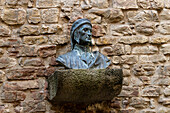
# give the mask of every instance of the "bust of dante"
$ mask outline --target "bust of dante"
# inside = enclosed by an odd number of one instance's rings
[[[65,66],[66,68],[73,69],[103,69],[108,67],[111,63],[111,61],[105,56],[104,55],[97,51],[92,52],[90,49],[90,46],[92,46],[92,40],[91,42],[92,36],[92,26],[91,22],[87,19],[79,19],[73,23],[70,34],[71,38],[71,51],[63,55],[60,56],[55,60]]]

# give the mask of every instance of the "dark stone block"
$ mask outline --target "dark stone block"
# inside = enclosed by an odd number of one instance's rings
[[[62,103],[66,102],[79,103],[91,103],[109,100],[111,100],[120,93],[122,86],[123,76],[122,69],[95,69],[91,70],[87,69],[70,69],[68,70],[59,70],[55,71],[55,73],[48,78],[49,90],[49,100],[53,103]]]

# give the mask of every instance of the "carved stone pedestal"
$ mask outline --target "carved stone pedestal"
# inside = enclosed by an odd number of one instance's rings
[[[69,69],[67,70],[58,70],[52,75],[48,78],[49,98],[49,100],[53,103],[62,103],[66,102],[77,103],[91,103],[109,100],[111,100],[120,93],[122,87],[123,75],[122,70],[120,69],[95,69],[91,70],[85,69]]]

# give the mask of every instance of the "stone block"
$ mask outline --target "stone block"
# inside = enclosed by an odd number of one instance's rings
[[[59,6],[60,0],[37,0],[36,3],[36,7],[39,8],[49,8]]]
[[[158,86],[146,86],[146,87],[142,89],[142,96],[145,97],[159,97],[161,92],[161,88]]]
[[[138,56],[134,55],[122,55],[121,57],[121,61],[119,61],[123,64],[136,64],[138,61]]]
[[[146,9],[160,9],[164,8],[164,0],[138,0],[138,3],[139,7]]]
[[[133,108],[130,108],[126,109],[122,109],[118,110],[118,113],[135,113],[136,111],[137,110]],[[117,113],[115,112],[114,112],[112,113]]]
[[[165,65],[164,69],[163,70],[163,74],[167,76],[170,76],[170,65]]]
[[[164,55],[160,54],[156,55],[148,55],[150,56],[146,55],[141,55],[139,58],[140,63],[160,63],[158,62],[162,63],[160,62],[166,62],[166,57]]]
[[[20,58],[19,61],[20,66],[32,66],[37,67],[44,66],[44,62],[39,58]]]
[[[49,35],[48,37],[50,42],[53,44],[61,45],[66,44],[70,41],[70,37],[66,35]]]
[[[38,89],[39,87],[39,85],[38,80],[30,80],[28,81],[19,81],[5,82],[3,85],[3,90],[6,91],[16,91],[23,90],[34,89]]]
[[[121,37],[119,41],[120,42],[126,44],[143,44],[148,42],[148,37],[144,36],[127,36],[125,37]]]
[[[16,8],[20,6],[27,6],[29,1],[30,0],[6,0],[5,3],[6,6],[12,8]]]
[[[111,25],[111,34],[114,36],[123,36],[132,35],[133,33],[129,26],[130,25]]]
[[[146,76],[140,76],[139,79],[144,83],[142,84],[147,85],[151,84],[150,81],[151,80],[150,77]]]
[[[161,22],[159,26],[157,27],[157,31],[162,34],[165,35],[170,35],[170,22]]]
[[[41,13],[42,17],[43,23],[57,23],[58,22],[59,14],[59,9],[57,8],[53,8],[49,9],[43,9]]]
[[[47,45],[45,46],[40,46],[38,49],[38,54],[39,56],[44,58],[47,57],[52,56],[56,54],[56,46],[54,45]]]
[[[150,37],[149,42],[149,43],[154,44],[162,44],[168,42],[170,39],[169,37],[163,36],[153,36],[155,37]]]
[[[18,31],[19,35],[23,36],[28,35],[39,35],[40,33],[40,27],[39,26],[31,25],[25,25],[21,27]]]
[[[80,1],[78,0],[68,0],[70,1],[66,0],[60,0],[60,4],[64,5],[64,7],[73,7],[80,4]]]
[[[6,77],[5,76],[5,72],[4,71],[0,71],[0,83],[3,83],[4,82]]]
[[[138,64],[134,65],[132,69],[132,73],[136,76],[150,76],[154,74],[155,72],[155,66],[151,64],[143,64],[137,65]]]
[[[111,100],[112,98],[120,93],[122,84],[122,79],[123,81],[122,74],[123,74],[121,69],[99,69],[95,70],[79,69],[77,69],[72,70],[59,70],[57,71],[52,75],[48,78],[49,90],[49,98],[51,102],[56,103],[66,102],[81,103],[81,102],[85,103],[89,103],[98,102],[106,100]]]
[[[14,102],[21,101],[25,100],[26,96],[24,92],[18,91],[6,91],[1,94],[1,99],[5,102]]]
[[[46,36],[24,36],[23,38],[23,42],[26,44],[31,45],[35,44],[39,45],[47,43],[48,39]]]
[[[143,10],[141,11],[129,11],[127,12],[128,22],[131,24],[135,24],[136,22],[149,21],[158,22],[159,21],[159,17],[157,11],[153,10]]]
[[[96,40],[96,45],[109,45],[116,44],[118,41],[118,37],[116,37],[104,36],[105,37],[101,37]]]
[[[93,25],[92,27],[93,31],[92,29],[92,35],[95,37],[99,37],[104,36],[107,32],[107,25]]]
[[[138,97],[132,97],[130,101],[132,102],[130,102],[130,106],[131,106],[138,109],[141,108],[143,109],[148,107],[148,103],[144,98]]]
[[[36,24],[40,23],[41,19],[40,15],[40,11],[36,8],[30,8],[32,9],[27,9],[27,18],[28,22],[32,24]]]
[[[9,27],[1,25],[0,28],[0,36],[11,36],[11,29],[10,31]]]
[[[160,49],[163,54],[165,55],[169,55],[170,54],[170,50],[169,47],[170,49],[170,44],[163,44],[162,46],[161,44],[161,49]]]
[[[19,104],[21,105],[18,105],[15,109],[16,112],[21,112],[21,111],[26,113],[31,112],[36,113],[41,112],[45,112],[46,110],[46,103],[44,101],[40,100],[31,100],[27,101],[23,101]]]
[[[163,9],[160,14],[160,19],[163,20],[170,20],[170,9]],[[167,0],[167,1],[168,1],[169,0]]]
[[[52,24],[48,25],[42,24],[40,32],[42,33],[40,34],[59,34],[59,35],[63,33],[63,29],[61,28],[64,26],[57,24]]]
[[[11,69],[7,71],[7,79],[12,80],[24,80],[35,79],[37,75],[36,70],[37,69],[31,68],[23,68],[21,69]]]
[[[122,97],[138,97],[139,93],[139,89],[136,87],[127,86],[123,86],[122,89],[121,93],[117,96]]]
[[[19,9],[21,8],[17,9],[4,9],[2,13],[1,17],[4,22],[9,25],[15,25],[24,24],[26,20],[26,11],[23,9]]]
[[[108,0],[82,0],[81,3],[82,10],[83,9],[90,9],[92,7],[96,7],[101,9],[104,8],[108,8],[109,7],[109,3]]]
[[[102,20],[102,17],[94,14],[86,14],[85,17],[86,18],[90,20],[92,24],[101,24]]]
[[[164,0],[165,9],[166,8],[170,8],[170,0]]]
[[[3,38],[5,39],[0,39],[0,47],[9,47],[17,45],[20,45],[22,43],[21,38]]]
[[[151,83],[157,85],[164,85],[168,86],[170,83],[170,78],[167,76],[162,76],[164,75],[160,76],[153,76],[151,79]]]
[[[164,95],[166,96],[170,96],[170,86],[169,86],[165,88],[164,91]]]
[[[0,69],[8,68],[13,67],[17,65],[16,59],[8,57],[1,57],[0,60]]]
[[[137,32],[147,36],[152,35],[154,34],[155,26],[155,24],[151,22],[144,22],[137,24],[135,27]]]
[[[107,8],[109,9],[101,9],[93,8],[91,9],[87,12],[92,13],[98,15],[103,16],[105,20],[109,23],[114,23],[122,21],[124,19],[124,15],[121,9]]]
[[[151,109],[147,109],[145,110],[141,110],[140,113],[156,113],[156,111]]]
[[[135,54],[156,54],[154,53],[158,52],[158,48],[155,46],[150,46],[152,45],[148,46],[137,46],[132,49],[132,53]]]
[[[32,45],[34,46],[29,45],[31,46],[25,45],[21,45],[19,46],[14,46],[8,49],[8,52],[11,54],[16,54],[17,57],[20,57],[23,56],[21,57],[26,56],[37,56],[37,53],[36,46]]]
[[[117,8],[126,9],[137,9],[138,8],[137,1],[135,0],[122,0],[124,1],[118,0],[114,0],[112,1],[113,5],[113,8]]]

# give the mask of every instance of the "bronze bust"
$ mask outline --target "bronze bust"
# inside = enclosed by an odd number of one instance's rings
[[[92,41],[91,43],[92,35],[92,26],[91,22],[87,19],[79,19],[73,23],[70,34],[71,38],[71,51],[63,55],[60,56],[55,60],[65,66],[66,68],[73,69],[104,69],[108,67],[111,63],[111,61],[105,56],[99,52],[97,51],[91,52],[90,50],[90,46],[92,46]]]

